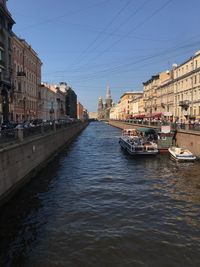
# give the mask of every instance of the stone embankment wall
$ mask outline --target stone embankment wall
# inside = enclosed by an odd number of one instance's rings
[[[118,121],[112,120],[110,120],[109,123],[111,125],[118,128],[123,129],[133,128],[142,127],[151,128],[155,128],[153,129],[159,128],[158,126],[154,126],[147,124],[136,124],[125,122]]]
[[[109,121],[109,124],[115,127],[122,129],[126,129],[131,128],[129,124],[127,123],[122,122],[118,121],[111,121],[113,120]]]
[[[87,125],[86,123],[78,123],[51,133],[37,136],[38,137],[33,137],[23,141],[22,143],[17,143],[0,149],[0,205],[4,202],[20,187],[27,181],[37,173],[51,157],[53,155],[65,145],[70,143]]]
[[[186,148],[188,149],[195,155],[199,158],[200,158],[200,132],[198,131],[189,131],[191,130],[185,131],[181,131],[181,130],[177,132],[176,139],[176,144],[180,147]]]
[[[189,149],[191,152],[199,158],[200,158],[200,133],[199,131],[189,130],[178,130],[176,136],[176,142],[177,146]],[[139,125],[131,124],[123,122],[115,121],[109,121],[109,124],[118,128],[122,129],[134,127],[149,127],[151,126],[143,125]]]

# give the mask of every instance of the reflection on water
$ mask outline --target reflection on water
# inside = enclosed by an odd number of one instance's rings
[[[27,185],[1,210],[0,225],[0,266],[71,266],[168,266],[200,266],[200,208],[200,176],[199,163],[178,163],[171,161],[168,155],[160,155],[153,158],[132,158],[121,149],[118,143],[120,130],[105,124],[96,122],[91,124],[77,139],[69,148],[64,150],[55,160]]]

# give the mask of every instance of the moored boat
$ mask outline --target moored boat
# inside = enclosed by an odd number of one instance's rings
[[[187,149],[182,148],[173,146],[168,149],[170,153],[172,158],[177,161],[182,162],[184,161],[185,162],[189,161],[190,162],[195,160],[196,158],[197,157],[193,155],[192,152],[191,152]]]
[[[122,148],[126,150],[130,155],[154,155],[158,154],[159,150],[158,152],[157,144],[153,142],[145,140],[142,136],[138,136],[137,131],[134,129],[125,129],[124,131],[123,129],[122,135],[119,139],[119,142]]]
[[[171,129],[171,126],[169,125],[164,125],[162,126],[161,127],[161,131],[158,132],[158,137],[157,141],[158,147],[160,153],[169,153],[169,149],[174,143],[175,145],[176,135],[176,131]]]

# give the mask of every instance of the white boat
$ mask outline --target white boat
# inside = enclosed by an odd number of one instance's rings
[[[135,129],[125,129],[124,131],[123,129],[122,135],[119,139],[119,143],[123,149],[124,149],[131,155],[154,155],[158,154],[159,150],[158,152],[157,144],[153,142],[146,141],[142,136],[138,136],[138,135]]]
[[[178,147],[171,147],[168,149],[173,159],[175,159],[177,161],[193,161],[197,158],[187,149],[182,148]]]

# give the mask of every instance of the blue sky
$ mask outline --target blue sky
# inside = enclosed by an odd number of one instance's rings
[[[200,6],[199,0],[98,0],[41,0],[8,0],[7,5],[10,12],[16,23],[13,28],[14,32],[29,43],[38,54],[43,63],[42,70],[42,82],[57,83],[64,81],[71,85],[77,94],[79,101],[90,111],[97,111],[98,96],[105,98],[107,84],[110,85],[113,100],[117,102],[122,94],[126,91],[142,91],[143,87],[142,83],[147,80],[153,75],[171,68],[173,63],[180,64],[193,55],[200,47],[200,18],[199,14]]]

